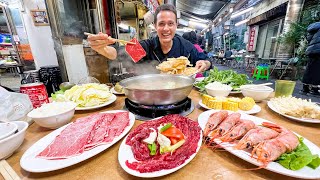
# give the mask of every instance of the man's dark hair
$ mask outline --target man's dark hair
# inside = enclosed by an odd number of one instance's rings
[[[162,4],[164,5],[160,5],[156,10],[154,16],[154,22],[156,25],[157,21],[157,15],[162,11],[170,11],[174,13],[176,17],[176,23],[177,21],[177,12],[175,6],[171,4]]]

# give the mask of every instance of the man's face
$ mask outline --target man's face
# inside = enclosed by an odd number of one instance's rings
[[[177,27],[176,19],[176,15],[173,12],[169,11],[160,11],[157,16],[157,22],[155,27],[157,32],[158,38],[159,36],[160,43],[166,43],[171,42],[175,34]]]

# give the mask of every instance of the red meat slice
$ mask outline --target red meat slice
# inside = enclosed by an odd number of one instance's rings
[[[90,135],[89,139],[88,140],[88,144],[85,145],[85,150],[88,150],[100,145],[103,141],[107,131],[109,128],[116,114],[114,113],[104,113],[102,117],[103,117],[103,121],[101,123],[98,128],[94,129]]]
[[[129,42],[133,42],[136,44],[127,44],[125,45],[125,49],[126,51],[135,63],[142,59],[142,58],[146,56],[146,52],[145,51],[139,42],[136,38],[134,38]]]
[[[129,124],[130,119],[129,118],[129,112],[125,111],[127,112],[120,112],[116,113],[116,114],[111,124],[109,125],[107,130],[106,131],[105,138],[103,142],[111,142],[114,138],[115,137],[120,135],[123,131]]]
[[[77,121],[69,125],[56,137],[52,143],[41,152],[36,157],[47,159],[62,159],[78,155],[84,151],[84,147],[87,143],[89,137],[93,129],[97,128],[103,119],[103,114],[97,113],[99,114],[95,114],[82,118],[78,119]]]

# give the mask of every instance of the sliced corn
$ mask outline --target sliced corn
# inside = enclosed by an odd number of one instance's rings
[[[239,109],[246,111],[250,110],[254,107],[255,103],[255,101],[250,97],[246,97],[242,99],[239,103]]]
[[[213,100],[215,98],[211,96],[206,94],[203,94],[202,97],[202,103],[206,105],[208,104],[209,100]]]
[[[223,102],[222,100],[209,100],[209,103],[207,105],[209,108],[218,110],[222,110],[222,106]]]
[[[238,109],[238,103],[228,101],[224,101],[222,104],[222,108],[225,110],[236,111],[238,111],[239,107]]]

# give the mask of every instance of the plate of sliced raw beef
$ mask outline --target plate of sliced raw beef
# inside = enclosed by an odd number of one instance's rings
[[[38,141],[25,152],[20,161],[21,167],[27,171],[32,172],[46,172],[60,169],[74,165],[98,154],[105,150],[117,142],[129,132],[133,125],[136,117],[130,112],[121,110],[115,110],[113,111],[108,111],[100,113],[96,113],[85,117],[79,118],[75,121],[64,126],[52,132]]]
[[[141,124],[128,134],[128,135],[121,143],[118,154],[118,160],[122,168],[129,174],[139,177],[147,177],[147,178],[163,176],[174,172],[180,169],[189,163],[197,154],[202,144],[202,132],[200,127],[197,122],[186,117],[176,114],[168,115]],[[165,140],[163,139],[164,135],[165,133],[170,139],[168,143],[173,139],[179,141],[174,144],[163,148],[161,145]],[[178,140],[174,137],[178,131],[180,134],[182,139]],[[165,132],[162,127],[170,125]],[[149,148],[154,149],[153,154]],[[178,148],[174,148],[181,142]],[[171,131],[171,135],[166,131]],[[152,145],[149,144],[153,141]]]

